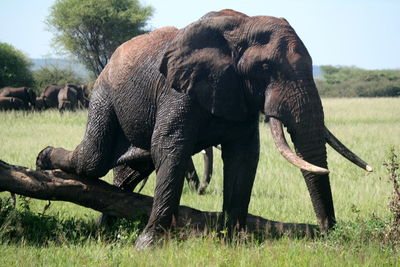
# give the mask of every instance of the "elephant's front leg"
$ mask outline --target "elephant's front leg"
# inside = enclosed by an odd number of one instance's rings
[[[177,149],[158,151],[159,155],[155,158],[156,164],[157,179],[156,184],[153,203],[152,210],[148,223],[136,242],[136,248],[140,250],[150,246],[154,243],[157,234],[170,228],[173,216],[177,216],[178,208],[184,181],[184,175],[186,171],[187,163],[190,158],[190,153],[184,151],[180,148]]]
[[[232,235],[233,231],[244,229],[246,222],[251,193],[259,158],[259,139],[258,126],[254,126],[254,130],[238,139],[228,143],[222,144],[222,156],[224,167],[223,171],[224,175],[223,211],[225,215],[225,226],[228,231],[228,236]]]
[[[144,249],[154,244],[157,234],[170,228],[173,216],[177,216],[178,209],[184,181],[184,175],[187,168],[187,164],[190,159],[194,148],[198,126],[196,116],[196,110],[191,110],[191,106],[186,106],[184,101],[179,110],[175,110],[170,112],[161,110],[162,115],[168,113],[168,116],[163,116],[164,120],[158,120],[152,138],[152,147],[151,152],[157,176],[151,215],[145,228],[137,240],[136,245],[136,249]],[[169,107],[173,107],[172,103]]]

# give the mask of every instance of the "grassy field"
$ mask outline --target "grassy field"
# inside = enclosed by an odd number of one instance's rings
[[[331,235],[314,240],[283,238],[262,240],[255,238],[244,244],[226,244],[211,234],[203,237],[173,238],[163,246],[142,252],[133,250],[133,243],[143,223],[122,221],[111,229],[98,228],[94,222],[100,213],[65,202],[53,202],[43,216],[43,210],[47,202],[20,198],[17,212],[6,208],[5,200],[10,194],[1,192],[3,207],[0,206],[0,239],[0,266],[13,265],[91,265],[112,266],[119,265],[162,266],[167,265],[188,266],[232,266],[332,265],[339,266],[370,265],[400,265],[399,247],[385,240],[385,230],[391,217],[388,205],[393,186],[389,183],[388,174],[383,164],[388,158],[392,146],[400,156],[400,98],[385,98],[365,99],[356,98],[352,99],[323,99],[326,124],[346,145],[374,167],[374,173],[368,173],[353,165],[328,147],[328,160],[338,227]],[[284,222],[317,223],[305,184],[299,171],[284,160],[275,149],[267,126],[261,125],[261,156],[249,210],[253,214]],[[86,115],[84,111],[60,115],[55,110],[40,113],[0,112],[0,159],[10,163],[34,168],[36,155],[43,147],[50,145],[73,149],[80,141],[85,130]],[[200,196],[190,191],[186,183],[180,203],[203,210],[222,210],[222,165],[218,151],[214,150],[215,156],[214,175],[205,195]],[[142,193],[149,195],[153,194],[155,179],[152,175]],[[202,173],[201,155],[195,155],[195,162],[198,172]],[[110,181],[111,174],[104,178]]]

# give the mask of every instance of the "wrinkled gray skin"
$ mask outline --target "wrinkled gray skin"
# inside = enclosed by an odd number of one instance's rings
[[[58,108],[60,112],[67,110],[73,111],[77,108],[78,104],[78,93],[77,89],[69,84],[67,84],[59,91],[58,96]]]
[[[25,109],[32,109],[35,107],[36,101],[36,95],[32,88],[26,87],[5,87],[1,89],[0,90],[0,96],[5,97],[12,97],[20,99],[24,103]]]
[[[0,96],[0,110],[6,111],[13,110],[26,110],[27,108],[27,107],[24,102],[21,99],[13,97],[6,97]]]
[[[118,164],[128,164],[137,177],[146,177],[155,168],[157,176],[152,213],[136,244],[137,249],[145,248],[154,243],[158,231],[169,228],[173,217],[177,215],[187,163],[192,155],[208,147],[221,144],[224,176],[223,204],[224,222],[230,234],[235,227],[244,228],[246,221],[247,211],[259,156],[259,111],[263,112],[267,118],[274,117],[286,126],[299,156],[312,164],[325,168],[327,164],[324,130],[324,116],[321,102],[312,76],[312,60],[305,46],[286,20],[267,16],[250,17],[234,11],[226,10],[218,12],[211,12],[201,19],[180,30],[172,27],[161,28],[151,33],[136,37],[120,46],[96,81],[90,102],[87,128],[84,138],[74,151],[48,147],[41,151],[37,159],[37,168],[46,169],[58,168],[83,176],[97,178],[102,176]],[[321,230],[326,231],[335,225],[335,216],[328,174],[320,175],[302,170]]]

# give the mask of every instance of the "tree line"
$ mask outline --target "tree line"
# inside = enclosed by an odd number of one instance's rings
[[[321,66],[322,78],[316,80],[317,87],[321,96],[324,97],[400,97],[400,70],[367,70],[355,67],[332,66],[328,65],[326,66]]]

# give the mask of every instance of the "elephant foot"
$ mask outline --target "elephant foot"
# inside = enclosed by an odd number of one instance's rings
[[[41,151],[39,153],[36,160],[36,170],[48,170],[52,169],[52,167],[50,157],[51,153],[54,148],[55,147],[48,146]]]
[[[148,231],[146,231],[142,233],[141,234],[138,238],[135,243],[135,249],[139,251],[142,250],[146,249],[151,248],[154,246],[156,236],[154,232]]]
[[[103,213],[102,213],[98,219],[97,221],[97,225],[100,226],[104,226],[109,227],[113,225],[114,225],[117,220],[117,217]]]

